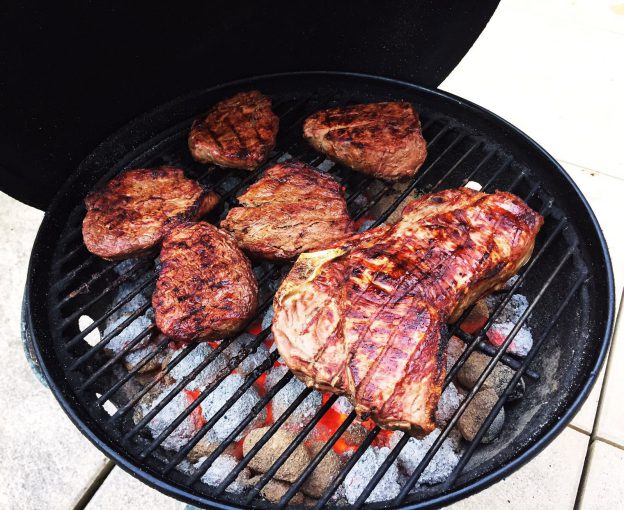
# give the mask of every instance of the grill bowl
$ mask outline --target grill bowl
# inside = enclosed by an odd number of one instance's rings
[[[545,211],[546,222],[537,239],[534,264],[528,266],[519,289],[535,306],[527,320],[536,338],[535,358],[524,363],[506,355],[506,362],[527,371],[527,389],[524,399],[507,405],[505,427],[496,442],[476,448],[461,473],[441,485],[419,487],[417,491],[392,502],[369,504],[370,508],[426,508],[444,505],[487,487],[531,459],[562,430],[582,404],[595,381],[608,347],[614,316],[614,287],[609,255],[599,225],[582,194],[560,166],[532,140],[505,121],[475,105],[445,93],[378,77],[336,73],[302,73],[260,77],[234,82],[175,100],[130,123],[103,143],[82,164],[58,194],[45,215],[32,252],[25,296],[25,326],[52,392],[78,428],[111,459],[153,487],[189,503],[212,508],[242,508],[250,506],[243,498],[215,492],[176,470],[166,471],[167,454],[160,448],[149,449],[151,440],[139,434],[127,438],[133,425],[130,415],[116,421],[105,411],[101,397],[124,374],[116,367],[101,369],[109,361],[97,355],[89,357],[90,347],[82,338],[77,318],[84,313],[97,320],[110,312],[113,285],[120,283],[109,263],[88,255],[82,244],[80,228],[84,212],[83,199],[89,191],[126,168],[172,163],[181,165],[193,178],[202,175],[205,182],[235,187],[219,191],[230,200],[257,174],[217,170],[191,162],[185,141],[192,119],[217,101],[242,90],[258,89],[271,97],[282,123],[273,162],[285,152],[314,165],[323,160],[301,140],[301,123],[309,113],[332,105],[400,99],[412,102],[421,113],[430,156],[411,184],[381,194],[378,202],[396,203],[411,191],[426,191],[463,185],[469,178],[487,186],[487,190],[510,190],[524,198],[534,209]],[[381,183],[337,166],[334,175],[342,179],[348,194],[380,189]],[[147,259],[128,280],[138,284],[154,276],[153,260]],[[113,392],[110,400],[118,407],[125,405]],[[353,201],[349,204],[356,217],[362,214]],[[253,500],[254,506],[273,506],[260,500]],[[221,210],[208,218],[217,222]],[[220,178],[229,173],[228,183]]]

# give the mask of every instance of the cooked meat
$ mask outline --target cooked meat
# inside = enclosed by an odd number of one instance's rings
[[[90,252],[106,259],[120,259],[143,254],[158,245],[169,228],[178,223],[197,219],[215,207],[219,200],[218,195],[205,189],[198,183],[185,177],[182,169],[167,166],[152,169],[137,169],[126,171],[111,180],[101,189],[90,193],[85,200],[87,212],[83,222],[83,237],[85,245]]]
[[[370,415],[381,427],[406,430],[416,435],[427,434],[435,428],[434,417],[445,375],[446,342],[442,339],[446,323],[456,320],[466,307],[488,293],[501,287],[530,258],[543,218],[515,196],[504,192],[486,194],[463,188],[423,196],[407,205],[399,222],[392,226],[382,226],[352,237],[331,249],[301,255],[277,292],[274,302],[275,315],[272,329],[278,349],[289,368],[309,386],[348,396],[361,415]]]
[[[258,91],[242,92],[214,105],[203,120],[194,121],[189,138],[189,147],[194,159],[204,163],[212,162],[224,167],[252,170],[264,162],[275,145],[279,119],[271,110],[271,100]]]
[[[237,200],[244,206],[231,209],[220,225],[233,234],[241,248],[256,256],[274,260],[292,259],[302,252],[323,248],[354,232],[352,222],[348,214],[343,192],[339,183],[308,165],[298,162],[284,162],[272,167]]]
[[[307,118],[304,124],[304,136],[315,149],[326,154],[332,159],[354,169],[388,181],[395,181],[414,176],[427,157],[426,143],[422,135],[419,116],[411,104],[404,102],[386,102],[333,108],[318,112]]]
[[[160,257],[162,266],[152,299],[156,325],[166,335],[178,341],[191,341],[197,339],[218,339],[238,332],[255,313],[257,306],[258,287],[250,262],[237,246],[235,240],[227,233],[206,222],[176,226],[164,239]]]

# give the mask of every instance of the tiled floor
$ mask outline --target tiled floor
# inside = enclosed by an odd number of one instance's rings
[[[624,3],[605,0],[504,0],[475,46],[441,87],[491,109],[527,132],[559,159],[589,200],[603,228],[614,263],[618,299],[624,285],[624,244],[620,227],[624,184],[624,153],[621,149],[624,81]],[[0,287],[5,292],[0,307],[0,323],[5,333],[0,339],[0,351],[5,361],[0,377],[0,445],[0,508],[73,508],[90,489],[98,487],[86,508],[181,508],[185,505],[159,494],[115,467],[101,485],[92,483],[105,468],[105,459],[69,422],[47,390],[42,387],[31,374],[20,349],[19,312],[30,247],[43,214],[0,194]],[[624,388],[624,324],[617,329],[606,372],[569,428],[535,459],[513,475],[488,490],[456,504],[452,508],[574,508],[592,509],[621,507],[624,500],[624,407],[620,403]],[[17,386],[19,391],[5,391],[9,385]]]

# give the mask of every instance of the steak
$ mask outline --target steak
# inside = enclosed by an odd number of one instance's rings
[[[87,213],[83,221],[83,238],[86,248],[92,253],[106,259],[114,260],[145,254],[157,246],[166,232],[175,224],[197,219],[213,209],[219,201],[218,195],[203,188],[199,183],[185,177],[182,169],[167,166],[151,169],[137,169],[125,171],[107,183],[102,189],[89,193],[85,200]]]
[[[383,226],[355,235],[327,250],[302,254],[278,290],[274,302],[275,315],[272,328],[277,348],[290,369],[309,386],[347,396],[360,415],[369,416],[383,428],[406,430],[415,435],[429,434],[435,427],[434,417],[445,376],[446,354],[445,328],[447,322],[455,321],[468,306],[487,294],[502,287],[531,256],[536,236],[543,222],[542,217],[514,195],[504,192],[488,194],[462,188],[422,196],[407,205],[399,222],[392,226]]]
[[[254,316],[257,307],[258,287],[250,262],[237,246],[235,240],[227,233],[206,222],[176,226],[164,239],[160,259],[162,264],[152,299],[156,325],[166,335],[176,340],[188,342],[197,339],[217,339],[236,333]]]
[[[203,163],[214,163],[223,167],[253,170],[266,160],[275,145],[279,122],[279,118],[271,111],[271,100],[258,91],[240,93],[213,106],[204,119],[195,121],[192,127],[189,138],[189,148],[194,159]]]
[[[303,252],[321,249],[354,232],[353,225],[348,213],[343,191],[339,183],[332,178],[303,163],[295,162],[284,162],[272,167],[237,200],[243,207],[232,208],[220,226],[231,232],[241,248],[255,256],[275,260],[284,260],[291,259]]]
[[[304,124],[304,136],[315,149],[326,154],[332,159],[351,168],[387,181],[396,181],[414,176],[425,160],[427,155],[426,143],[422,135],[419,116],[411,104],[404,102],[385,102],[332,108],[318,112],[307,118]]]

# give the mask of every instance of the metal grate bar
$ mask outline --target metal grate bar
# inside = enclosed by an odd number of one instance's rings
[[[138,308],[123,321],[84,354],[77,359],[70,365],[69,370],[75,370],[84,363],[93,357],[98,352],[102,350],[105,346],[109,344],[111,340],[117,336],[130,324],[139,317],[143,315],[151,307],[151,303],[148,302]],[[124,349],[124,354],[126,353]]]
[[[453,146],[461,140],[466,135],[460,134],[433,162],[429,164],[425,170],[421,170],[421,172],[413,184],[409,186],[409,190],[401,200],[397,205],[388,215],[389,216],[392,212],[409,194],[416,186],[420,180]],[[385,196],[392,189],[392,184],[387,184],[369,201],[368,205],[359,212],[353,215],[353,220],[355,221],[359,219],[373,208],[381,198]],[[446,133],[451,129],[446,125],[436,134],[428,144],[428,150]],[[381,222],[373,224],[370,228],[374,228],[386,220],[382,220]]]
[[[478,172],[492,157],[499,152],[496,150],[490,150],[486,155],[475,167],[463,180],[461,184],[465,186]]]
[[[486,333],[502,312],[504,308],[509,302],[514,293],[524,281],[527,275],[533,268],[541,258],[553,241],[562,230],[566,222],[564,218],[556,227],[546,240],[537,253],[531,259],[507,293],[501,302],[493,312],[479,334],[474,337],[471,344],[466,347],[450,371],[448,372],[444,387],[445,389],[452,379],[457,373],[461,367],[476,348],[480,341],[484,339]]]
[[[114,282],[93,298],[83,305],[62,321],[62,327],[76,319],[96,303],[122,284],[131,278],[137,270],[137,266],[133,268],[117,278]],[[61,305],[58,305],[54,308],[58,308]]]
[[[212,464],[236,439],[279,391],[291,381],[294,376],[289,370],[261,399],[252,409],[245,418],[234,430],[204,461],[208,469]],[[208,424],[204,424],[201,428],[185,446],[179,450],[163,471],[166,474],[181,462],[193,448],[206,434],[209,430]],[[254,374],[259,369],[255,368]],[[261,372],[258,377],[263,373]]]
[[[334,479],[330,486],[314,507],[314,510],[319,510],[323,508],[355,465],[370,446],[381,430],[377,425],[373,430],[368,433],[366,437],[337,476]]]
[[[324,458],[329,451],[343,434],[355,419],[357,415],[355,411],[352,411],[338,428],[332,435],[310,462],[295,482],[291,483],[289,489],[281,498],[277,505],[277,510],[284,508],[290,500],[294,496]]]
[[[292,414],[295,410],[313,391],[311,388],[305,388],[299,395],[290,405],[284,413],[279,416],[259,440],[215,490],[214,492],[215,496],[220,495],[233,481],[247,465],[256,454],[270,439],[281,426]],[[193,475],[190,480],[190,486],[194,485],[205,472],[209,468],[202,465],[200,470]]]
[[[447,425],[435,441],[401,490],[399,494],[393,501],[393,503],[400,504],[410,492],[443,443],[457,423],[459,419],[494,368],[505,351],[530,314],[541,299],[552,282],[576,249],[576,246],[571,246],[539,291],[535,298],[516,323],[499,349],[497,354],[489,361],[486,367],[474,386],[462,402],[449,421]]]
[[[377,219],[370,228],[374,228],[382,224],[397,208],[409,195],[417,186],[419,183],[451,149],[466,137],[465,133],[459,133],[457,136],[434,161],[431,162],[426,169],[421,172],[405,189],[399,196]],[[462,162],[466,155],[463,155],[457,162],[454,167],[454,168]]]
[[[443,183],[456,169],[468,156],[483,144],[482,140],[477,140],[462,156],[459,161],[452,166],[438,181],[433,187],[434,190]]]
[[[161,401],[128,432],[124,436],[124,440],[128,440],[138,433],[147,423],[167,405],[171,402],[179,392],[185,388],[187,384],[193,380],[200,372],[226,348],[223,341],[210,355],[189,374],[182,379]],[[230,373],[233,368],[244,359],[245,359],[250,352],[243,349],[244,355],[238,360],[238,356],[233,359],[227,361],[223,370],[219,371],[217,376],[211,386],[202,391],[200,395],[193,403],[199,405]],[[259,334],[252,343],[255,347],[267,337],[270,332],[268,329]],[[228,342],[228,346],[233,342]],[[235,360],[238,363],[234,364]]]
[[[230,375],[233,368],[232,363],[228,363],[223,371],[225,375],[218,383],[214,383],[200,394],[200,396],[196,399],[165,428],[138,456],[143,459],[161,445],[162,442],[198,407],[209,394],[213,392],[226,377]],[[207,429],[211,429],[238,400],[257,379],[264,371],[268,370],[279,357],[279,353],[275,350],[267,359],[263,361],[259,367],[248,375],[246,377],[244,382],[208,421],[206,425]],[[247,352],[244,357],[248,356]]]
[[[481,440],[500,410],[514,390],[521,377],[528,369],[528,367],[543,344],[548,337],[553,327],[557,322],[566,308],[572,298],[582,285],[586,283],[587,273],[577,280],[562,302],[553,318],[524,360],[510,381],[505,390],[490,412],[471,443],[452,472],[444,483],[445,488],[453,485],[474,453]]]
[[[307,435],[311,432],[322,417],[332,406],[339,396],[334,394],[324,403],[317,413],[297,435],[293,441],[289,445],[274,462],[270,468],[264,473],[259,481],[247,493],[245,500],[246,504],[250,504],[252,500],[256,498],[260,491],[277,472],[279,468],[283,465],[290,456],[303,442]]]
[[[129,302],[137,295],[151,284],[154,280],[154,278],[150,277],[130,292],[121,300],[110,307],[108,309],[105,313],[86,328],[69,340],[66,344],[66,348],[71,348],[81,341],[91,332],[104,323],[110,316],[116,312],[123,306]],[[63,323],[63,327],[67,325]]]
[[[116,354],[97,370],[85,381],[79,386],[78,391],[83,391],[88,387],[110,368],[115,364],[124,356],[125,352],[122,351]],[[130,350],[151,334],[157,329],[154,323],[139,334],[127,345],[125,349]],[[164,343],[161,345],[164,347],[168,341]]]

